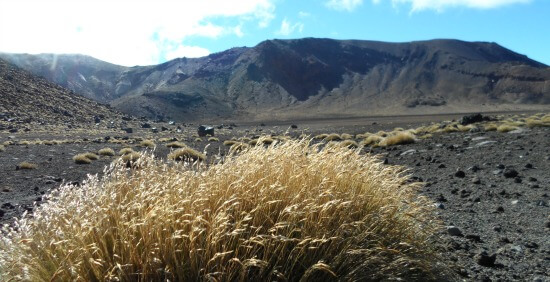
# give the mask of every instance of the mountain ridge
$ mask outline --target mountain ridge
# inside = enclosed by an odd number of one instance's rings
[[[158,65],[129,67],[123,67],[97,61],[58,56],[56,68],[48,72],[34,66],[28,55],[0,55],[10,57],[24,67],[53,81],[64,73],[66,79],[57,79],[57,83],[98,101],[109,103],[121,111],[160,119],[191,120],[239,118],[246,119],[308,117],[321,117],[325,115],[357,116],[396,113],[433,113],[472,110],[545,108],[550,102],[550,68],[523,55],[516,53],[493,42],[472,42],[442,39],[398,43],[358,40],[336,40],[324,38],[283,39],[266,40],[253,47],[237,47],[199,58],[179,58]],[[41,65],[48,65],[44,58]]]

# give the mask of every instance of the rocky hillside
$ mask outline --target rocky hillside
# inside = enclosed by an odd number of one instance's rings
[[[185,120],[234,118],[278,119],[399,114],[441,113],[500,110],[547,109],[550,102],[550,68],[542,64],[493,43],[450,40],[436,40],[405,43],[389,43],[369,41],[347,41],[307,38],[294,40],[275,40],[265,41],[252,48],[236,48],[197,59],[180,58],[155,66],[121,68],[104,62],[98,63],[92,59],[78,60],[78,68],[74,63],[66,64],[58,57],[57,64],[46,76],[31,61],[29,55],[6,55],[14,62],[32,71],[49,78],[69,73],[68,69],[89,70],[67,77],[66,81],[53,80],[77,92],[100,101],[107,101],[124,112],[152,117]],[[94,81],[93,87],[82,81]]]
[[[1,59],[0,60],[0,128],[4,127],[8,124],[13,127],[13,123],[22,125],[30,123],[41,124],[60,124],[83,123],[91,123],[95,122],[95,117],[118,117],[121,115],[109,107],[80,96],[60,86],[38,77],[11,64]]]

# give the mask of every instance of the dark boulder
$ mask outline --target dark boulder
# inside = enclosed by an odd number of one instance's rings
[[[207,135],[214,136],[214,127],[207,126],[201,125],[198,128],[198,135],[201,137],[203,137]]]
[[[467,125],[471,124],[485,121],[489,121],[491,120],[489,117],[481,115],[480,113],[476,113],[478,114],[474,114],[463,116],[459,121],[461,125]]]

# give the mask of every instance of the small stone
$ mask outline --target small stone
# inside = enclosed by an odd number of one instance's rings
[[[514,180],[515,183],[522,183],[522,179],[519,177],[515,177]]]
[[[440,193],[436,198],[437,201],[442,202],[447,202],[447,199]]]
[[[497,207],[496,212],[500,213],[504,212],[504,208],[502,206],[498,206],[500,207]]]
[[[503,172],[504,177],[509,178],[514,178],[518,176],[520,174],[514,169],[510,168],[506,168]]]
[[[496,258],[496,254],[489,255],[486,251],[480,251],[475,257],[476,260],[479,265],[487,267],[494,267],[495,265]]]
[[[477,242],[481,242],[481,237],[479,235],[469,234],[465,236],[467,239]]]
[[[519,201],[518,200],[514,200],[512,201],[511,202],[512,205],[517,205]]]
[[[477,176],[473,178],[472,181],[473,184],[481,184],[481,181]]]
[[[540,246],[537,243],[533,242],[527,242],[525,245],[527,248],[536,249]]]
[[[454,176],[460,178],[464,178],[466,175],[464,171],[460,170],[459,170],[455,172]]]
[[[463,235],[461,231],[458,227],[454,226],[447,226],[446,228],[448,233],[452,236],[457,236],[462,237]]]
[[[530,169],[534,168],[532,167],[534,166],[530,163],[527,163],[525,166],[525,168]]]
[[[441,164],[437,167],[441,169],[443,168],[445,168],[447,167],[443,164]]]

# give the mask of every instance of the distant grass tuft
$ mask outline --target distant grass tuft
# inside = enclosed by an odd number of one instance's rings
[[[145,140],[141,141],[139,145],[140,147],[153,148],[155,147],[155,144],[153,140]]]
[[[93,160],[97,160],[99,159],[98,155],[95,154],[90,152],[88,152],[84,154],[88,159]]]
[[[371,135],[364,140],[359,143],[363,146],[369,146],[377,144],[383,139],[381,136],[377,135]]]
[[[209,137],[208,140],[210,142],[219,142],[219,138],[215,137]]]
[[[33,169],[37,168],[37,165],[32,163],[26,162],[21,162],[18,166],[19,169]]]
[[[122,155],[120,156],[128,154],[135,152],[134,151],[132,148],[127,147],[126,148],[122,148],[119,152],[119,155]]]
[[[115,155],[115,151],[112,149],[107,147],[107,148],[100,149],[98,152],[99,155],[106,156],[113,156]]]
[[[6,151],[5,150],[5,146],[4,145],[0,145],[0,152]]]
[[[176,141],[166,144],[166,147],[173,148],[184,148],[188,146],[184,143]]]
[[[206,156],[198,151],[188,147],[186,148],[182,148],[177,150],[173,152],[168,155],[168,158],[177,161],[188,161],[186,162],[204,161],[206,158]]]
[[[256,146],[239,155],[229,157],[222,163],[206,167],[169,165],[144,154],[136,163],[141,169],[128,171],[122,161],[114,163],[102,181],[93,176],[80,190],[66,184],[50,194],[48,203],[36,207],[33,216],[17,220],[12,229],[6,224],[0,243],[0,272],[5,281],[168,281],[281,281],[324,281],[453,280],[443,277],[448,270],[443,267],[432,243],[440,229],[432,203],[418,193],[419,185],[408,183],[402,167],[384,165],[374,157],[336,146],[324,149],[310,145],[305,141],[291,141],[268,147]]]
[[[222,143],[226,146],[231,146],[237,143],[239,143],[238,141],[234,140],[227,140]],[[246,142],[250,142],[250,140],[249,140]]]
[[[342,138],[339,134],[333,133],[328,135],[323,139],[326,141],[338,141],[342,140]]]
[[[88,157],[87,153],[82,153],[84,154],[78,154],[73,157],[73,161],[77,164],[89,164],[93,161]]]
[[[518,127],[514,125],[508,124],[507,125],[506,123],[501,125],[496,129],[498,132],[502,132],[504,133],[519,129],[518,128]]]
[[[398,134],[392,135],[389,136],[380,141],[379,145],[382,146],[389,146],[406,144],[410,144],[415,142],[415,136],[408,132],[399,132]]]

